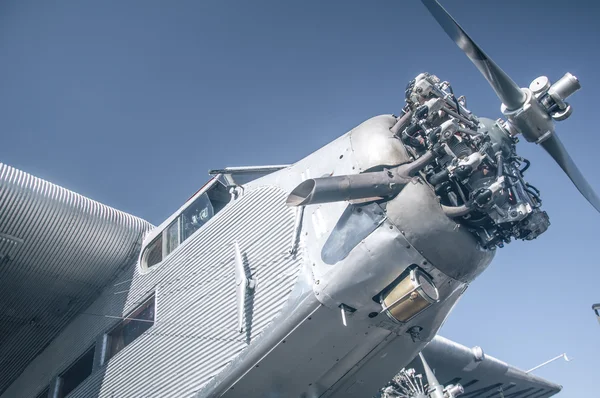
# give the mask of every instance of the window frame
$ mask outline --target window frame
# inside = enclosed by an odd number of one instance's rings
[[[182,235],[180,217],[183,212],[189,207],[202,195],[213,189],[216,184],[221,184],[226,189],[229,187],[221,181],[220,174],[211,179],[184,203],[180,208],[157,227],[153,229],[144,237],[138,260],[138,272],[141,274],[146,274],[158,268],[164,263],[167,258],[177,252],[201,230],[214,219],[217,213],[203,225],[195,231],[186,239],[181,241]],[[147,265],[147,257],[148,249],[151,245],[160,236],[162,236],[162,258],[160,262],[150,266]],[[179,226],[178,236],[180,241],[177,247],[167,254],[166,252],[167,246],[167,231],[176,219]]]
[[[74,391],[90,377],[94,372],[94,364],[96,352],[96,342],[89,347],[80,355],[66,367],[63,371],[59,373],[57,377],[57,381],[59,386],[58,393],[55,395],[59,398],[63,398],[67,396]],[[89,374],[76,385],[67,393],[64,392],[65,375],[75,367],[83,358],[91,352],[92,354],[92,361],[91,368]]]
[[[169,224],[165,228],[162,233],[163,245],[163,259],[170,255],[172,253],[177,250],[177,249],[183,242],[181,239],[182,235],[181,226],[181,217],[176,217],[174,221]],[[178,243],[176,247],[169,252],[169,231],[174,224],[176,224],[177,238]]]
[[[164,255],[165,243],[164,235],[158,233],[145,247],[141,260],[145,264],[146,268],[150,269],[155,266],[161,264],[164,259]],[[147,250],[154,245],[160,239],[161,241],[160,245],[161,255],[161,260],[154,264],[148,266],[148,260],[151,250]]]
[[[157,323],[157,305],[158,303],[156,291],[153,291],[151,295],[147,296],[144,300],[140,301],[138,305],[119,320],[119,322],[111,327],[108,331],[103,334],[103,342],[101,360],[100,366],[104,366],[113,358],[117,356],[142,335],[152,328]],[[149,328],[143,332],[128,344],[124,345],[118,352],[112,354],[113,348],[113,336],[118,330],[123,328],[126,323],[130,323],[135,317],[148,308],[149,302],[153,302],[154,311],[153,312],[154,316],[153,321]],[[149,323],[151,322],[143,321]]]

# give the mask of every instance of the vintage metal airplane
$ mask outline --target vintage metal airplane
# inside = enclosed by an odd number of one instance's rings
[[[560,387],[484,354],[480,348],[469,349],[438,336],[437,332],[468,285],[487,268],[497,249],[513,239],[533,240],[549,227],[548,215],[541,209],[540,192],[523,179],[530,162],[516,154],[517,134],[540,145],[553,157],[589,202],[600,211],[600,201],[574,164],[554,132],[553,120],[563,120],[572,113],[566,99],[581,87],[570,73],[552,84],[546,77],[537,78],[528,89],[519,88],[475,43],[435,0],[422,0],[433,16],[488,80],[501,101],[506,120],[481,119],[470,112],[463,97],[456,98],[451,85],[430,74],[422,73],[408,84],[403,114],[376,116],[293,165],[213,170],[214,178],[158,227],[5,165],[0,165],[0,255],[3,289],[0,381],[0,397],[366,397],[397,375],[383,394],[416,397],[547,397],[560,391]]]

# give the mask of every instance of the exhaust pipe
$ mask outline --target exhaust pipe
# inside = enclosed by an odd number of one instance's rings
[[[445,215],[451,218],[455,218],[467,215],[468,214],[472,211],[472,207],[466,205],[456,206],[449,206],[441,205],[443,211]]]
[[[306,180],[297,186],[289,195],[286,202],[288,206],[302,206],[310,204],[326,203],[349,200],[386,197],[398,193],[404,185],[396,184],[392,177],[392,173],[384,172],[368,172],[370,173],[310,179]]]
[[[405,185],[409,183],[412,177],[434,159],[434,152],[429,152],[414,161],[389,170],[377,172],[369,172],[361,174],[339,176],[309,179],[298,185],[289,195],[286,202],[287,206],[302,206],[314,204],[363,199],[377,199],[394,195],[400,192]]]

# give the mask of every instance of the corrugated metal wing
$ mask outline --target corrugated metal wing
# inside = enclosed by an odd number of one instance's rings
[[[66,325],[82,309],[89,305],[107,283],[124,267],[135,261],[143,233],[152,227],[146,221],[97,202],[71,191],[4,164],[0,163],[0,278],[2,285],[0,292],[0,391],[4,391],[29,363]]]

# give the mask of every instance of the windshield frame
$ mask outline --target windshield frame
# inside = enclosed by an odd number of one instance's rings
[[[179,220],[182,213],[195,203],[198,198],[206,194],[217,184],[221,184],[219,174],[211,179],[192,196],[174,213],[170,216],[158,226],[149,231],[143,240],[140,252],[138,258],[137,267],[139,274],[145,274],[159,268],[165,261],[168,258],[179,251],[188,241],[192,240],[193,236],[212,220],[216,214],[211,217],[201,226],[188,236],[185,240],[181,240],[184,237],[180,231],[180,243],[174,249],[167,253],[166,252],[167,247],[166,242],[167,238],[165,235],[169,227],[175,222],[182,224]],[[147,258],[148,250],[159,236],[162,236],[163,248],[161,261],[149,266],[147,264]]]

